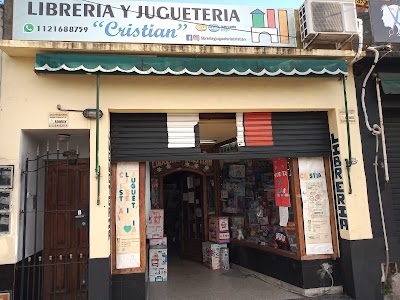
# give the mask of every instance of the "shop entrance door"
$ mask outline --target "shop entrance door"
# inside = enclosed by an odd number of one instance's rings
[[[204,198],[206,194],[203,189],[204,175],[188,171],[177,171],[163,177],[163,205],[165,216],[165,231],[168,236],[170,251],[175,244],[180,256],[183,258],[201,262],[202,260],[202,242],[205,240],[206,222],[204,218],[207,218],[207,204]]]
[[[18,264],[16,273],[19,279],[16,283],[16,299],[39,299],[43,300],[52,299],[88,299],[87,277],[89,250],[89,233],[88,229],[89,211],[89,159],[80,159],[78,155],[72,155],[71,159],[59,159],[63,151],[51,152],[48,147],[46,154],[42,155],[37,154],[36,159],[26,158],[25,167],[22,172],[24,188],[23,208],[21,215],[23,225],[20,256],[25,258]]]
[[[202,262],[202,243],[204,240],[204,209],[203,205],[204,201],[203,186],[203,177],[195,173],[184,173],[182,177],[182,189],[181,222],[181,249],[182,257],[196,261]]]
[[[88,175],[89,171],[87,161],[82,161],[77,164],[68,165],[64,162],[50,162],[48,169],[48,199],[46,207],[45,222],[46,225],[44,251],[47,263],[44,267],[44,299],[74,298],[87,299],[87,294],[86,288],[87,276],[88,242],[88,197],[89,193],[88,188]]]

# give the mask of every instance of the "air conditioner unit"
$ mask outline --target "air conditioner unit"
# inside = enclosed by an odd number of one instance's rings
[[[301,38],[304,48],[308,48],[312,43],[325,44],[335,44],[336,48],[340,48],[343,44],[352,40],[357,34],[356,12],[355,1],[351,0],[305,0],[299,11]]]

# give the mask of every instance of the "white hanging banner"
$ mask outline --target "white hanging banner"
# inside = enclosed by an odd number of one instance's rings
[[[303,207],[304,232],[305,236],[306,252],[307,255],[323,254],[333,254],[333,249],[331,232],[329,200],[327,189],[324,162],[322,157],[316,158],[298,158],[300,182],[300,184]]]
[[[134,162],[132,163],[117,163],[117,181],[115,213],[116,225],[116,269],[122,269],[140,267],[140,224],[139,189],[139,162]]]

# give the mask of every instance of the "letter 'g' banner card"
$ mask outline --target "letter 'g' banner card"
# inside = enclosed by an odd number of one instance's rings
[[[283,158],[277,158],[273,160],[274,174],[274,180],[275,196],[276,206],[281,206],[290,207],[290,200],[289,185],[288,174],[287,159]]]
[[[162,2],[118,0],[98,0],[94,1],[78,0],[19,0],[14,2],[13,15],[13,40],[105,42],[170,44],[213,45],[289,47],[296,47],[296,36],[294,16],[294,10],[290,8],[275,9],[261,6],[257,7]]]

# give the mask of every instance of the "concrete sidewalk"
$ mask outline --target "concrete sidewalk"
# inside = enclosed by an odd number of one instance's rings
[[[242,273],[237,270],[223,271],[213,271],[198,263],[190,261],[184,260],[174,257],[168,263],[168,282],[162,282],[148,283],[148,300],[186,300],[190,299],[203,300],[248,300],[267,299],[271,300],[296,299],[304,299],[304,297],[284,290],[262,281],[254,277]]]

